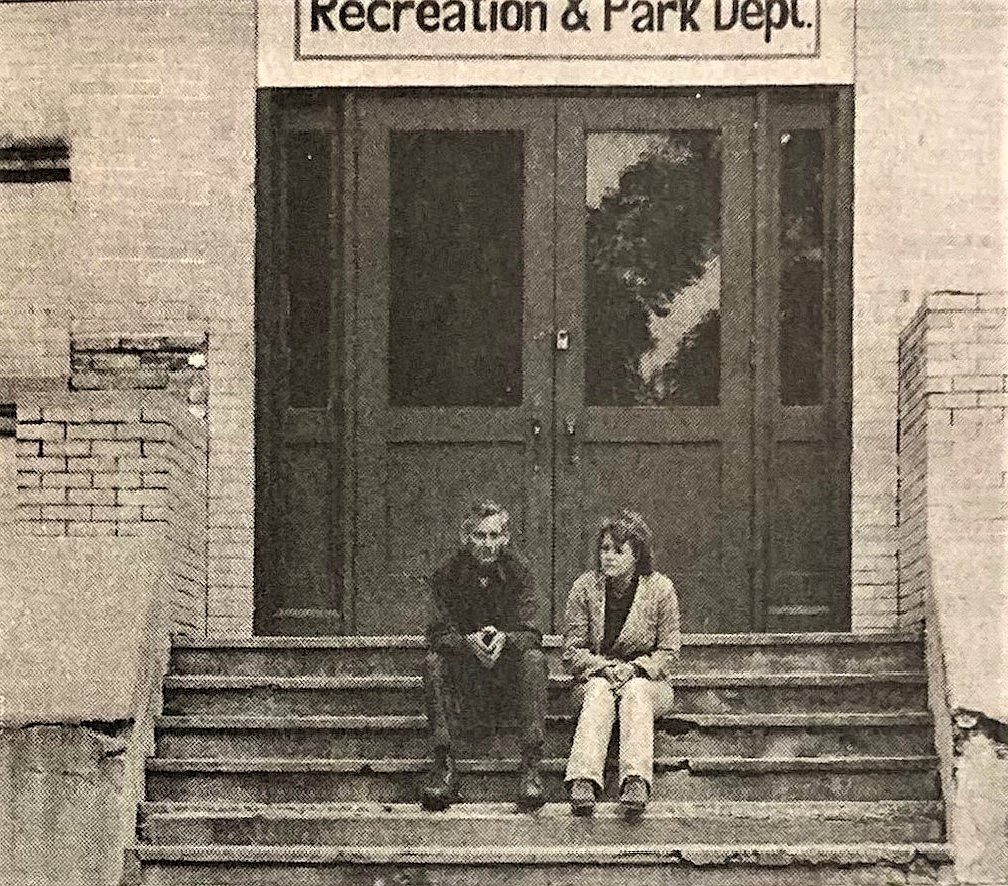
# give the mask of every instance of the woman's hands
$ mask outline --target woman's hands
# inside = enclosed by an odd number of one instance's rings
[[[602,676],[609,681],[611,688],[615,691],[619,689],[637,674],[636,669],[633,664],[626,662],[614,662],[605,667],[602,672]]]

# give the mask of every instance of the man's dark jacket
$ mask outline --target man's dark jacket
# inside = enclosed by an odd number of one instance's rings
[[[542,633],[538,626],[539,605],[530,568],[521,558],[505,549],[490,567],[482,567],[466,549],[453,554],[438,567],[429,579],[426,636],[429,648],[443,652],[467,652],[465,636],[489,624],[508,634],[507,645],[518,651],[541,646]]]

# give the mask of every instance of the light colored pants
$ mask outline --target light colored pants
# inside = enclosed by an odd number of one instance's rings
[[[601,790],[604,786],[604,768],[610,736],[617,716],[619,720],[619,785],[630,775],[642,777],[651,789],[653,769],[654,737],[654,719],[671,711],[673,690],[667,683],[639,677],[634,677],[614,693],[608,680],[602,677],[592,677],[582,686],[575,687],[575,692],[584,695],[565,776],[568,783],[576,779],[586,779],[595,783]]]

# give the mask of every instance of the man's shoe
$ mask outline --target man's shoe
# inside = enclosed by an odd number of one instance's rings
[[[523,756],[518,779],[517,804],[521,810],[531,811],[538,809],[546,803],[546,793],[539,769],[539,757]]]
[[[648,800],[649,792],[648,786],[645,780],[638,776],[628,776],[624,781],[621,789],[619,801],[627,818],[638,818],[643,812]]]
[[[593,782],[587,779],[576,779],[571,783],[570,794],[570,803],[573,814],[580,816],[590,816],[594,811],[596,801],[595,786]]]
[[[437,752],[428,782],[421,790],[421,806],[428,811],[444,811],[454,802],[459,800],[455,762],[451,754],[447,752]]]

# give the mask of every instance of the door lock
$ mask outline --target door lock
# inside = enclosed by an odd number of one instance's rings
[[[556,333],[556,351],[565,351],[569,349],[570,343],[570,334],[568,329],[558,329]]]

